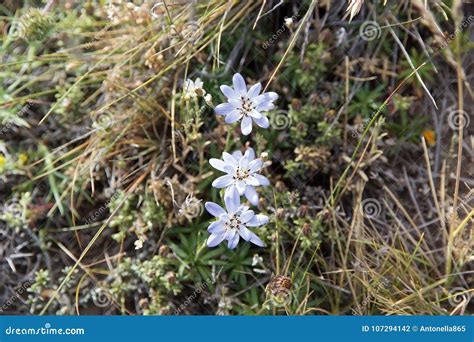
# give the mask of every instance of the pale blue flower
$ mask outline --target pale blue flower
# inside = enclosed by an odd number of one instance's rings
[[[257,227],[266,224],[269,220],[267,216],[259,214],[255,215],[253,211],[247,206],[240,204],[240,197],[236,191],[232,191],[230,195],[224,198],[226,210],[214,202],[205,202],[205,209],[218,220],[210,224],[208,228],[210,235],[207,241],[207,247],[215,247],[226,239],[228,242],[228,248],[233,249],[237,246],[240,237],[246,241],[252,242],[254,244],[261,247],[265,246],[262,240],[254,233],[247,228],[250,227]]]
[[[216,188],[226,188],[225,196],[229,196],[231,191],[237,191],[241,195],[245,195],[251,204],[256,205],[258,204],[258,195],[255,189],[255,186],[268,186],[270,183],[267,178],[259,173],[263,165],[263,161],[259,158],[255,158],[255,153],[252,148],[248,148],[243,156],[241,151],[237,151],[232,154],[225,152],[223,154],[223,159],[211,158],[209,161],[213,167],[227,174],[214,180],[212,186]]]
[[[242,134],[247,135],[252,131],[252,121],[262,128],[269,128],[269,119],[262,113],[274,109],[273,101],[278,98],[278,94],[274,92],[270,92],[259,94],[262,88],[260,83],[255,84],[248,89],[244,79],[240,74],[236,73],[233,77],[233,88],[223,84],[220,88],[222,92],[227,98],[227,103],[220,104],[215,108],[216,114],[225,116],[225,122],[230,124],[241,120],[241,128]]]

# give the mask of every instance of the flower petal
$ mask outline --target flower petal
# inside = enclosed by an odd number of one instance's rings
[[[213,222],[209,225],[208,230],[209,233],[220,233],[225,231],[225,227],[223,221],[219,221],[221,220]]]
[[[270,183],[267,177],[263,176],[259,174],[253,174],[253,178],[254,177],[257,179],[261,186],[268,186]]]
[[[226,152],[223,152],[222,157],[223,155],[223,159],[226,164],[234,166],[238,166],[238,160],[236,159],[230,154]]]
[[[261,185],[257,178],[252,175],[252,176],[247,177],[245,181],[247,185],[252,186],[259,186]]]
[[[262,117],[262,114],[258,111],[254,109],[252,111],[248,113],[248,115],[255,119],[258,119]]]
[[[221,243],[224,239],[224,233],[214,233],[210,235],[207,241],[207,246],[210,247],[214,247]]]
[[[244,211],[240,216],[240,219],[241,223],[245,223],[251,220],[255,215],[253,211],[251,210],[246,210],[248,211]]]
[[[250,117],[246,116],[242,119],[241,126],[241,130],[243,135],[248,135],[251,133],[252,129],[252,120]]]
[[[242,107],[242,102],[240,98],[238,99],[228,99],[228,102],[232,104],[235,108],[241,109]]]
[[[213,202],[206,202],[205,205],[206,210],[212,215],[216,217],[218,217],[223,214],[226,214],[226,212],[222,207],[217,204]]]
[[[244,79],[239,73],[235,73],[233,77],[233,83],[234,89],[240,93],[242,95],[246,95],[247,93],[247,87]]]
[[[274,100],[278,99],[278,94],[274,92],[266,92],[268,93],[264,93],[252,99],[253,104],[257,105],[264,102],[269,101],[276,101]]]
[[[239,167],[242,169],[247,169],[250,159],[250,152],[247,150],[243,156],[239,159]]]
[[[250,88],[247,94],[247,97],[251,99],[255,97],[260,93],[261,89],[261,83],[257,83],[250,87]]]
[[[233,184],[234,180],[232,176],[230,175],[225,175],[219,177],[212,182],[212,186],[216,188],[222,188],[227,187],[232,184]]]
[[[270,101],[266,101],[256,106],[255,111],[269,111],[275,108],[274,104]]]
[[[226,231],[224,235],[224,239],[226,240],[230,240],[237,234],[235,230],[236,229],[230,229]]]
[[[228,248],[233,249],[238,245],[239,239],[240,238],[239,234],[236,233],[230,240],[229,238],[228,244]]]
[[[224,196],[224,200],[227,211],[230,215],[236,212],[240,205],[240,196],[235,186],[231,186],[225,193]]]
[[[269,220],[268,216],[260,214],[256,214],[248,223],[247,221],[246,226],[251,227],[256,227],[267,224]]]
[[[248,168],[252,173],[257,171],[260,170],[263,165],[263,163],[262,159],[258,158],[253,160],[248,164]]]
[[[247,156],[248,156],[248,160],[250,161],[254,159],[255,159],[255,152],[253,148],[249,147],[248,149],[247,147],[246,153],[248,153]]]
[[[236,183],[236,187],[238,191],[239,195],[243,195],[246,188],[246,186],[245,182],[241,181],[237,181]]]
[[[243,205],[241,205],[239,209],[240,211],[240,213],[242,213],[249,210],[249,206]]]
[[[240,96],[235,90],[230,87],[226,85],[221,85],[220,88],[223,94],[229,99],[239,99],[240,97]]]
[[[225,172],[226,172],[225,168],[226,164],[223,160],[215,158],[211,158],[209,161],[209,162],[211,165],[211,166],[220,171]]]
[[[232,154],[233,157],[237,160],[239,160],[243,155],[241,151],[237,150],[238,151],[234,151]]]
[[[226,164],[224,168],[224,172],[225,172],[231,175],[234,175],[236,170],[236,166],[228,164]]]
[[[262,115],[262,118],[258,119],[254,119],[255,123],[259,126],[263,128],[268,128],[269,126],[269,122],[268,118],[264,115]]]
[[[251,237],[251,231],[244,225],[240,225],[239,228],[239,234],[245,241],[249,241]]]
[[[235,106],[229,103],[223,103],[216,106],[215,109],[216,114],[221,115],[227,115],[230,113],[235,110]]]
[[[258,203],[258,195],[254,187],[250,185],[248,185],[245,189],[245,196],[252,205],[257,205]],[[254,218],[251,218],[253,219],[249,221],[251,222],[255,221],[254,220]]]
[[[254,233],[250,231],[250,236],[251,234],[249,241],[256,245],[260,247],[265,247],[265,245],[261,239]]]
[[[242,114],[237,110],[233,110],[232,112],[228,113],[225,117],[225,121],[226,123],[231,124],[237,122],[242,116]]]

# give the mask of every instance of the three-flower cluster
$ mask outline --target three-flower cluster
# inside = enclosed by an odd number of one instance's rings
[[[237,151],[231,153],[223,152],[222,159],[211,158],[209,162],[216,170],[226,173],[213,181],[212,186],[221,189],[225,189],[224,194],[225,209],[213,202],[206,202],[205,206],[208,212],[217,219],[209,225],[208,230],[210,234],[206,244],[210,247],[214,247],[226,239],[228,247],[232,249],[236,247],[240,238],[264,248],[264,242],[248,228],[261,226],[269,222],[268,216],[257,214],[246,205],[241,203],[241,196],[245,196],[250,204],[256,206],[258,202],[258,195],[255,187],[262,186],[267,186],[271,183],[266,177],[260,174],[263,164],[263,160],[256,157],[253,148],[247,148],[245,152]],[[227,99],[227,103],[219,104],[215,109],[216,114],[225,116],[225,122],[230,124],[241,121],[241,130],[243,135],[251,134],[253,122],[258,126],[264,128],[269,128],[269,121],[264,113],[275,108],[273,103],[279,96],[274,92],[260,93],[262,88],[259,82],[248,89],[244,78],[238,73],[233,76],[233,88],[224,84],[219,88]]]

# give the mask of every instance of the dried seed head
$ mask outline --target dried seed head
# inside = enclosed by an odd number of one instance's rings
[[[270,291],[272,295],[278,296],[281,295],[287,296],[290,292],[292,285],[291,279],[286,276],[278,275],[273,278],[272,278],[267,286],[267,291]]]
[[[302,230],[303,236],[304,234],[307,238],[310,234],[311,232],[311,225],[307,222],[305,222],[302,227]]]
[[[309,207],[306,205],[301,205],[298,209],[298,216],[303,218],[304,217],[309,213]]]
[[[278,219],[282,219],[284,216],[285,212],[283,208],[278,208],[276,211],[276,216]]]
[[[168,281],[170,284],[174,284],[176,280],[176,274],[174,272],[170,271],[168,272],[167,272],[165,276]]]
[[[301,100],[294,98],[293,100],[292,98],[291,105],[292,109],[294,109],[296,111],[300,111],[302,107],[302,105]]]
[[[159,251],[159,255],[162,256],[166,256],[169,252],[170,250],[168,246],[166,245],[162,245],[161,247],[160,245]]]
[[[277,181],[275,185],[275,188],[277,192],[285,192],[287,189],[284,183],[285,182],[279,181]]]

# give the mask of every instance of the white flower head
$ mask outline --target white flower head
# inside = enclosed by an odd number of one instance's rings
[[[206,94],[204,97],[205,102],[209,105],[213,104],[212,103],[212,95],[210,94]]]
[[[207,210],[211,215],[215,216],[218,220],[210,224],[208,228],[210,235],[207,241],[207,247],[215,247],[226,239],[228,242],[228,248],[233,249],[237,246],[240,237],[246,241],[252,242],[254,244],[261,247],[265,246],[262,240],[254,233],[247,228],[250,227],[257,227],[268,223],[268,217],[260,214],[255,215],[253,211],[246,206],[240,204],[240,197],[237,192],[232,192],[232,196],[227,196],[224,198],[226,210],[214,202],[206,202],[205,206]]]
[[[206,92],[203,88],[203,82],[199,79],[201,78],[196,78],[196,80],[194,81],[190,79],[187,79],[184,86],[184,98],[188,100],[191,98],[195,98],[206,94]]]
[[[273,101],[278,98],[278,94],[274,92],[270,92],[259,94],[262,87],[260,83],[255,84],[248,89],[244,79],[240,74],[236,73],[233,77],[233,88],[226,85],[221,85],[220,89],[227,98],[227,103],[220,104],[215,108],[216,114],[225,116],[225,121],[230,124],[241,120],[241,128],[242,134],[247,135],[251,133],[252,129],[252,121],[262,128],[269,128],[269,119],[262,113],[274,109]]]
[[[259,173],[263,165],[263,161],[259,158],[255,159],[255,153],[252,148],[248,148],[243,155],[241,151],[236,151],[232,154],[225,152],[223,154],[223,159],[211,158],[209,161],[211,165],[218,170],[227,173],[226,175],[216,178],[212,184],[213,187],[218,188],[226,188],[225,197],[232,196],[232,192],[236,192],[240,195],[245,195],[251,204],[256,205],[258,204],[258,195],[255,189],[255,186],[268,186],[270,183],[267,178]]]

